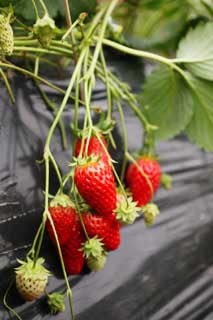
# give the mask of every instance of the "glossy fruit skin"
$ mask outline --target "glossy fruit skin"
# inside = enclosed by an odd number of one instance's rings
[[[91,162],[84,165],[76,165],[74,179],[79,192],[87,204],[91,206],[97,213],[107,218],[114,218],[114,215],[111,214],[116,207],[116,189],[114,177],[110,165],[100,159],[95,162]]]
[[[75,219],[76,213],[75,209],[71,208],[73,207],[67,207],[58,206],[54,207],[49,207],[49,211],[51,215],[56,230],[60,245],[63,246],[69,241],[70,237],[71,229]],[[54,234],[50,223],[47,219],[46,228],[49,236],[51,240],[55,245],[57,243],[56,242]]]
[[[133,196],[133,200],[138,202],[137,206],[142,206],[147,204],[152,198],[153,196],[152,191],[148,183],[146,178],[142,175],[135,164],[130,164],[127,171],[126,176],[126,182]],[[137,162],[139,166],[148,178],[153,188],[153,192],[154,194],[157,190],[160,184],[161,171],[159,163],[155,160],[151,158],[145,157],[141,157]]]
[[[102,241],[106,250],[110,251],[111,250],[115,250],[119,247],[120,243],[120,225],[117,221],[113,221],[106,219],[100,215],[94,214],[88,212],[84,212],[82,215],[85,226],[86,229],[88,234],[91,238],[97,235],[99,239],[102,239]]]
[[[84,234],[81,224],[77,216],[76,217],[71,229],[71,233],[69,241],[66,246],[61,247],[65,266],[67,273],[71,275],[73,274],[77,274],[81,273],[85,263],[85,259],[83,253],[83,251],[79,250],[82,248],[82,244],[86,241]]]
[[[93,153],[95,155],[101,154],[105,154],[105,150],[96,136],[91,136],[89,142],[88,147],[88,151],[87,156],[89,156]],[[75,156],[78,157],[80,153],[82,143],[82,139],[79,138],[76,143],[75,152]],[[88,139],[87,137],[84,141],[84,145],[83,149],[82,156],[86,156],[85,151]],[[100,135],[101,140],[106,148],[107,150],[107,146],[106,141],[102,135]]]

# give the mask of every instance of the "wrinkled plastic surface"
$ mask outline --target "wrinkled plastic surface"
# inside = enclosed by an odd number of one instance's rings
[[[173,176],[173,187],[171,191],[159,190],[156,197],[161,213],[154,226],[146,228],[142,219],[138,219],[135,224],[122,229],[122,243],[118,250],[109,254],[106,266],[100,273],[86,273],[70,278],[73,294],[73,306],[76,320],[187,320],[213,320],[213,218],[213,156],[203,152],[180,136],[173,140],[160,143],[158,147],[163,170]],[[45,138],[53,117],[42,101],[31,81],[19,76],[14,78],[13,85],[17,99],[16,106],[11,106],[4,87],[0,89],[0,228],[0,294],[1,298],[0,315],[1,320],[16,319],[2,308],[2,297],[13,275],[13,268],[16,264],[16,258],[23,258],[29,249],[41,218],[44,181],[44,167],[34,161],[41,159]],[[8,301],[24,320],[38,320],[45,319],[70,320],[69,309],[66,300],[66,313],[53,316],[48,313],[44,297],[35,302],[26,303],[21,299],[13,286],[9,294]],[[112,52],[109,61],[113,70],[117,72],[138,91],[143,78],[141,61],[120,56],[116,59]],[[47,265],[53,273],[48,286],[48,292],[65,289],[59,264],[50,241],[46,238],[41,252],[46,258]],[[126,124],[128,129],[128,140],[130,151],[140,147],[142,135],[139,122],[132,113],[125,107]],[[59,130],[53,140],[52,149],[61,168],[67,173],[67,163],[70,159],[70,150],[62,151]],[[107,105],[102,85],[98,84],[94,97],[94,105]],[[72,114],[71,105],[69,105],[63,115],[68,132]],[[51,194],[57,190],[57,179],[52,171],[51,178]],[[60,96],[44,87],[52,99],[61,100]],[[66,88],[66,80],[54,80]],[[116,128],[116,138],[119,142],[119,128]],[[115,156],[122,157],[118,151]],[[68,144],[71,145],[71,134]]]

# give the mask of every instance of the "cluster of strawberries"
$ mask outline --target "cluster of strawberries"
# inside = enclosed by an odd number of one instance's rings
[[[153,159],[146,157],[141,157],[136,163],[132,163],[129,167],[126,174],[126,182],[129,189],[129,196],[120,189],[116,189],[116,185],[110,158],[105,140],[101,134],[100,137],[93,136],[84,140],[78,139],[75,150],[75,158],[76,164],[74,170],[74,182],[79,194],[88,207],[82,209],[76,208],[74,204],[67,195],[62,194],[58,194],[50,203],[49,211],[51,215],[61,248],[66,270],[68,274],[79,274],[82,270],[86,262],[90,269],[96,271],[102,269],[106,261],[107,251],[118,249],[120,242],[120,225],[133,223],[138,216],[138,211],[143,210],[145,220],[148,224],[153,222],[154,217],[158,212],[154,204],[147,204],[152,198],[160,183],[160,177],[161,175],[159,163]],[[47,221],[47,231],[52,242],[56,245],[55,237],[51,223]]]

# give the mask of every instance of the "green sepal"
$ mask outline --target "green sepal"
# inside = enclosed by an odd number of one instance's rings
[[[50,203],[50,207],[55,207],[59,206],[64,207],[70,207],[74,208],[74,204],[71,200],[68,195],[64,194],[60,194],[62,193],[59,194],[58,193]]]
[[[91,256],[86,259],[86,261],[87,265],[91,271],[93,271],[97,272],[103,269],[105,265],[107,259],[107,255],[106,252],[103,252],[100,256],[96,257]]]
[[[64,295],[56,292],[57,293],[48,294],[48,299],[47,301],[51,314],[54,315],[60,312],[64,312],[65,310]]]
[[[40,280],[45,280],[51,275],[50,271],[43,266],[43,265],[45,261],[43,258],[38,258],[34,265],[34,261],[31,258],[27,257],[26,261],[24,261],[17,259],[17,262],[21,265],[15,268],[15,273],[18,274],[24,275],[26,279],[38,279],[38,275]]]
[[[171,189],[172,187],[172,179],[171,175],[163,173],[162,175],[161,173],[161,183],[163,187],[167,190]]]
[[[90,257],[96,258],[100,257],[103,253],[104,252],[102,240],[96,236],[88,240],[84,243],[82,245],[81,251],[83,251],[85,258],[88,259]]]
[[[134,222],[139,215],[138,212],[138,211],[142,210],[138,207],[137,206],[137,202],[134,202],[131,196],[126,198],[123,196],[121,200],[122,201],[117,201],[117,206],[114,212],[116,214],[116,218],[120,223],[125,224],[130,224],[134,223]]]
[[[79,157],[81,156],[75,157],[73,157],[73,161],[75,161],[68,166],[75,166],[73,165],[80,166],[84,166],[88,164],[94,164],[98,162],[100,160],[101,154],[95,155],[93,152],[91,155],[87,156]]]
[[[157,205],[153,203],[150,203],[142,207],[141,208],[143,213],[144,219],[146,225],[149,226],[153,224],[156,218],[160,213],[159,209]]]

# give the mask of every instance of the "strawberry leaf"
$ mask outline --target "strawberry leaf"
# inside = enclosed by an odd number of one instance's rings
[[[177,54],[178,61],[183,62],[186,68],[196,76],[205,79],[209,80],[213,80],[213,21],[205,24],[200,24],[194,29],[190,30],[184,39],[180,42]]]
[[[158,140],[171,138],[184,129],[191,119],[193,112],[193,101],[191,93],[188,86],[178,73],[167,67],[161,67],[156,70],[147,78],[142,95],[142,103],[145,114],[151,124],[158,126],[155,135]]]
[[[213,107],[212,109],[213,103],[213,83],[209,81],[197,79],[192,77],[190,81],[193,85],[194,105],[195,111],[192,118],[185,131],[189,138],[191,140],[207,151],[213,151]]]

